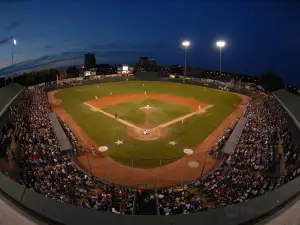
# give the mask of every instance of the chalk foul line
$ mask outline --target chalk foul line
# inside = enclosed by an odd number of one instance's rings
[[[193,112],[177,118],[173,120],[167,122],[151,129],[162,128],[168,127],[169,126],[175,123],[180,122],[183,120],[184,120],[198,114],[202,114],[206,112],[206,110],[212,107],[212,105],[211,105],[204,107],[205,108]],[[99,108],[97,108],[85,102],[83,103],[88,106],[94,111],[100,112],[101,113],[111,118],[115,119],[115,116],[102,110]],[[125,125],[130,127],[140,129],[144,129],[126,121],[122,119],[119,118],[115,120]]]

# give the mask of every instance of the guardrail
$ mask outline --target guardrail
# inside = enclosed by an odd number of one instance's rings
[[[253,224],[269,216],[286,205],[292,199],[299,195],[300,177],[276,189],[261,196],[257,197],[252,200],[235,205],[229,206],[225,208],[220,208],[203,212],[185,215],[163,216],[140,216],[118,215],[108,212],[103,212],[90,209],[85,209],[53,199],[49,199],[11,180],[3,174],[0,174],[0,191],[18,206],[38,218],[50,224],[83,225],[81,224],[98,225],[100,221],[102,224],[121,225],[151,225],[155,224],[174,225],[179,225],[192,223],[203,224],[209,224],[213,225],[222,224]]]

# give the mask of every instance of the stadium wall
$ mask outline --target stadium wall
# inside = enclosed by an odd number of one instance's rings
[[[254,224],[262,220],[276,212],[285,206],[296,197],[300,194],[299,188],[300,184],[300,177],[271,192],[265,194],[252,200],[224,208],[220,208],[203,212],[184,215],[162,216],[140,216],[118,215],[108,212],[102,212],[91,209],[80,208],[74,205],[63,203],[57,200],[47,198],[11,180],[3,174],[0,174],[0,192],[19,207],[41,220],[50,224],[82,225],[88,223],[90,225],[99,224],[99,221],[104,224],[119,225],[150,225],[157,224],[174,225],[191,224],[198,220],[200,224],[209,224],[213,225],[222,224]]]
[[[191,79],[183,81],[182,79],[161,78],[157,77],[154,79],[145,79],[147,78],[133,76],[134,77],[116,77],[112,78],[110,77],[94,80],[82,80],[81,83],[71,84],[73,83],[66,83],[57,85],[56,82],[50,82],[45,84],[44,89],[47,92],[59,89],[69,88],[75,86],[79,86],[97,84],[111,82],[142,81],[140,80],[151,81],[167,82],[176,83],[182,83],[210,88],[222,90],[222,89],[224,85],[220,85],[220,84],[216,82],[212,83],[207,83],[200,79]],[[251,96],[252,92],[243,87],[241,87],[234,85],[236,86],[231,86],[226,88],[227,91],[244,95]],[[148,76],[152,77],[151,75]]]

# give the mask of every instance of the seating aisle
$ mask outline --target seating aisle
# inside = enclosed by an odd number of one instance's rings
[[[155,194],[153,191],[143,190],[138,190],[136,193],[135,214],[138,215],[156,215],[157,213],[157,203]]]

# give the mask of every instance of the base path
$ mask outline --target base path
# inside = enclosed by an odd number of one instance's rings
[[[145,188],[162,187],[175,185],[199,179],[204,163],[203,174],[204,175],[217,167],[219,162],[210,156],[207,156],[208,152],[214,145],[216,141],[228,127],[233,126],[244,111],[246,104],[251,100],[248,97],[240,95],[243,100],[241,104],[235,107],[235,109],[217,128],[217,129],[196,147],[192,155],[188,155],[172,163],[159,167],[159,160],[158,163],[158,167],[145,169],[132,167],[123,165],[113,160],[105,153],[99,157],[93,157],[91,151],[88,152],[89,157],[83,156],[76,157],[75,160],[80,167],[86,171],[89,171],[95,176],[109,182],[121,185],[135,187],[145,184]],[[83,144],[90,148],[93,145],[98,147],[95,143],[80,127],[73,119],[58,103],[53,96],[57,91],[47,93],[52,104],[52,110],[65,121],[72,128]],[[193,111],[197,110],[199,105],[195,103]],[[207,106],[207,104],[200,107],[203,108]],[[89,168],[89,163],[90,164],[91,172]]]
[[[146,113],[146,121],[145,126],[140,126],[132,124],[122,119],[118,118],[116,120],[121,123],[129,127],[129,135],[134,138],[136,139],[143,140],[154,140],[164,137],[161,135],[165,133],[161,130],[175,123],[182,121],[182,119],[186,119],[195,115],[197,115],[205,113],[208,108],[212,107],[211,105],[207,105],[206,107],[202,109],[198,109],[198,110],[175,119],[167,122],[156,127],[149,126],[148,122],[149,112],[148,110]],[[93,103],[84,102],[85,105],[89,106],[92,111],[99,112],[111,118],[115,119],[115,116],[111,114],[106,112],[99,108],[97,108],[92,105]],[[144,130],[145,129],[149,130],[149,135],[147,136],[143,135],[142,131]]]
[[[198,114],[202,114],[206,112],[207,109],[212,107],[213,106],[209,105],[204,108],[193,112],[188,114],[175,119],[171,121],[165,123],[158,126],[158,128],[164,128],[169,126],[175,123],[180,122],[183,120],[181,119],[186,119],[190,117]]]
[[[96,111],[101,113],[111,118],[115,119],[115,116],[102,110],[98,108],[93,107],[93,106],[86,102],[83,104],[85,104],[90,107],[93,111]],[[121,123],[127,126],[135,128],[138,126],[135,126],[135,125],[128,122],[122,119],[118,118],[116,120]]]

